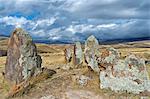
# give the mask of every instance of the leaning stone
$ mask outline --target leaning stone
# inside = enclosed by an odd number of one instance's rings
[[[76,42],[74,46],[74,55],[73,53],[74,57],[74,65],[77,65],[82,64],[83,60],[83,54],[81,46],[81,43],[80,42]]]
[[[22,29],[19,28],[15,30],[14,31],[11,36],[8,43],[7,57],[5,69],[5,78],[12,84],[18,84],[23,81],[26,80],[32,76],[34,76],[36,74],[38,73],[36,72],[41,70],[41,66],[42,60],[40,56],[38,55],[37,54],[37,49],[35,45],[32,40],[32,39],[28,33]]]
[[[99,44],[97,39],[92,35],[93,36],[91,36],[86,40],[85,45],[85,51],[84,49],[85,56],[85,60],[89,67],[90,66],[94,71],[99,72],[98,64],[97,59],[97,58],[99,54],[98,49]]]

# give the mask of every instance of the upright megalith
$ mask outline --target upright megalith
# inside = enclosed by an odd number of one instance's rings
[[[18,29],[15,29],[13,33],[12,33],[8,43],[7,57],[5,69],[5,78],[9,81],[7,82],[11,82],[11,84],[17,84],[29,78],[30,77],[35,75],[38,74],[39,71],[41,71],[41,65],[42,61],[41,57],[37,54],[37,49],[34,43],[33,42],[31,37],[27,32],[20,28],[16,28]]]
[[[98,40],[92,35],[89,37],[88,38],[85,43],[85,48],[84,52],[85,56],[85,60],[89,67],[90,66],[94,71],[99,72],[99,69],[97,59],[99,55],[98,47],[99,45]]]
[[[65,57],[65,61],[66,63],[70,63],[72,59],[72,53],[70,48],[66,48],[64,51]]]
[[[78,65],[82,64],[83,60],[83,52],[81,47],[81,43],[80,42],[76,42],[74,46],[74,52],[73,54],[74,58],[73,56],[74,62],[73,60],[74,65]]]

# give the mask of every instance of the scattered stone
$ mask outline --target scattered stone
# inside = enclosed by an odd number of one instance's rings
[[[82,86],[86,86],[87,85],[89,80],[90,80],[90,78],[84,75],[76,75],[75,77],[74,75],[73,81],[78,83],[78,84]]]
[[[7,56],[7,51],[5,50],[0,50],[0,57],[5,56]]]
[[[47,95],[49,96],[43,96],[39,99],[56,99],[56,97],[52,95]]]
[[[82,64],[83,60],[83,52],[81,47],[81,43],[80,42],[76,42],[74,46],[74,55],[73,53],[74,57],[74,65],[78,65]]]
[[[70,64],[65,64],[61,66],[61,69],[65,70],[69,70],[74,67]]]
[[[95,72],[99,72],[100,71],[98,65],[97,59],[99,55],[98,48],[99,44],[97,39],[92,35],[93,36],[91,36],[86,40],[85,44],[85,48],[84,52],[85,54],[85,60],[89,67],[90,66]]]
[[[32,39],[28,33],[22,29],[20,28],[16,29],[15,29],[10,38],[8,44],[7,57],[5,69],[5,77],[8,81],[9,83],[14,84],[18,84],[25,80],[26,80],[32,76],[35,76],[40,70],[41,72],[41,66],[42,60],[40,56],[38,55],[37,54],[37,49],[35,45],[32,41]]]
[[[70,63],[72,58],[72,53],[70,48],[66,48],[64,52],[65,54],[65,59],[66,63]]]

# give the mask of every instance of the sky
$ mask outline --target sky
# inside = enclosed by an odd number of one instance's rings
[[[0,0],[0,35],[10,35],[12,31],[16,28],[20,27],[26,30],[35,39],[39,39],[55,41],[66,41],[70,42],[79,41],[84,41],[88,36],[93,35],[100,40],[126,39],[131,38],[137,38],[150,37],[150,0]]]

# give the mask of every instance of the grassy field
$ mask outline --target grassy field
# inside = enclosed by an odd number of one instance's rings
[[[99,76],[96,74],[92,72],[88,71],[87,67],[83,67],[79,69],[65,70],[60,69],[61,67],[65,65],[64,49],[69,47],[72,48],[74,47],[70,45],[62,45],[60,44],[54,45],[40,44],[36,44],[37,46],[38,52],[42,57],[43,63],[42,61],[42,66],[48,68],[53,69],[57,72],[52,78],[37,84],[32,88],[28,94],[21,97],[23,99],[31,99],[31,97],[35,99],[40,99],[40,97],[48,97],[54,96],[59,99],[77,99],[80,97],[84,97],[80,99],[138,99],[141,97],[138,95],[129,94],[121,93],[116,93],[109,90],[100,90],[99,87]],[[107,45],[99,45],[100,49],[109,47],[111,46],[117,49],[121,52],[121,58],[125,58],[129,53],[133,53],[145,59],[146,60],[150,61],[150,42],[146,41],[147,42],[138,42],[125,44]],[[84,75],[91,76],[92,80],[89,80],[87,86],[79,86],[73,78],[79,75]],[[3,76],[0,73],[0,95],[1,99],[5,98],[7,94],[9,89],[7,85],[5,84]],[[5,64],[6,60],[6,57],[0,57],[0,72],[4,71]],[[7,48],[7,42],[6,40],[4,41],[0,41],[0,49],[2,49],[6,50]],[[150,64],[147,64],[147,69],[150,76]],[[21,98],[19,97],[15,99],[19,99]]]

